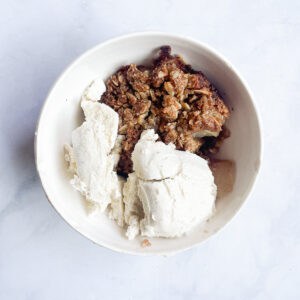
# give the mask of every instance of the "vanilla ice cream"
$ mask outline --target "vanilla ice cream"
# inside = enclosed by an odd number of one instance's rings
[[[82,102],[87,101],[95,101],[93,102],[100,100],[102,94],[105,92],[106,88],[103,80],[101,79],[103,78],[96,78],[96,79],[92,81],[89,85],[84,91],[82,95],[81,100]]]
[[[90,207],[99,208],[103,212],[110,203],[111,209],[111,217],[116,220],[119,225],[123,227],[123,207],[122,194],[123,182],[118,177],[114,170],[115,162],[119,154],[120,149],[117,135],[119,118],[117,113],[107,105],[96,102],[98,100],[105,89],[104,82],[98,79],[88,86],[83,94],[81,104],[85,116],[85,120],[82,125],[73,131],[71,139],[73,146],[65,145],[65,157],[69,164],[69,169],[74,175],[71,183],[81,194],[85,196],[86,200],[91,203]]]
[[[140,230],[142,235],[150,237],[178,237],[189,231],[198,224],[208,219],[213,212],[216,195],[216,188],[211,170],[209,168],[207,161],[192,153],[175,150],[173,145],[165,145],[164,143],[156,141],[158,137],[153,130],[146,130],[142,135],[139,141],[136,145],[132,156],[134,173],[130,175],[135,180],[128,180],[124,186],[124,199],[126,216],[125,221],[129,226],[128,238],[133,238]],[[140,214],[140,209],[132,209],[132,207],[142,207],[143,212]],[[135,222],[138,218],[140,222]],[[133,220],[129,219],[132,215]]]
[[[96,102],[87,102],[83,104],[83,108],[86,120],[83,124],[72,132],[72,147],[68,146],[66,148],[72,161],[72,165],[76,164],[74,177],[72,181],[73,186],[83,194],[88,201],[95,202],[99,207],[101,211],[105,210],[107,206],[111,201],[111,195],[114,191],[118,183],[117,174],[113,172],[114,162],[113,156],[110,153],[114,146],[115,141],[117,137],[118,119],[116,112],[106,105]]]
[[[125,206],[124,215],[124,222],[128,225],[126,235],[129,239],[134,239],[136,235],[138,235],[140,230],[140,226],[139,221],[144,216],[143,207],[138,195],[137,187],[138,185],[138,179],[135,173],[131,173],[128,177],[123,189],[123,201]]]
[[[132,239],[139,234],[150,237],[165,237],[169,238],[181,236],[200,223],[208,219],[213,212],[216,195],[216,189],[213,176],[206,160],[192,153],[176,150],[173,144],[165,144],[157,140],[158,136],[153,129],[144,131],[132,154],[133,168],[134,172],[130,174],[127,179],[119,177],[116,172],[116,167],[120,158],[121,146],[124,136],[118,135],[118,128],[119,118],[117,113],[107,105],[98,102],[106,87],[101,79],[96,79],[87,87],[82,96],[81,103],[85,118],[83,124],[72,132],[71,145],[65,145],[65,158],[68,163],[68,168],[72,175],[71,183],[86,199],[89,207],[93,210],[107,211],[110,218],[115,220],[118,225],[127,229],[126,233],[127,239]]]

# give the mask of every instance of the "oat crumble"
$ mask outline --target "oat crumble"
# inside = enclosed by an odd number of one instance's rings
[[[100,101],[112,107],[119,115],[119,126],[118,133],[125,136],[122,145],[122,151],[117,170],[120,175],[127,176],[132,170],[131,154],[143,130],[153,128],[158,134],[161,140],[166,143],[174,143],[177,149],[189,151],[205,157],[210,154],[217,152],[223,140],[229,136],[229,131],[224,128],[224,123],[230,116],[229,110],[216,89],[208,80],[202,72],[193,70],[190,66],[186,64],[180,56],[171,55],[171,48],[167,46],[162,46],[159,51],[158,56],[150,67],[131,64],[121,68],[106,81],[107,90],[102,96]]]

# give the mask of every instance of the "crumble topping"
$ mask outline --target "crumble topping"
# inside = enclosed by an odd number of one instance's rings
[[[138,141],[143,130],[148,129],[154,129],[164,143],[174,143],[178,150],[184,150],[204,156],[217,152],[223,140],[230,135],[223,125],[229,116],[229,111],[216,89],[208,80],[202,72],[194,70],[184,62],[182,58],[176,55],[171,55],[171,48],[167,46],[162,46],[151,67],[132,64],[122,67],[106,81],[107,90],[102,96],[100,101],[112,107],[119,115],[119,123],[118,134],[123,135],[121,156],[117,168],[118,174],[126,176],[133,171],[131,157],[135,145]]]

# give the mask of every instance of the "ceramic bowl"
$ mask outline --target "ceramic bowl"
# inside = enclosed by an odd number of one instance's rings
[[[148,32],[127,35],[112,39],[100,44],[83,54],[70,65],[57,80],[45,101],[37,127],[35,146],[36,163],[42,184],[48,199],[63,219],[79,232],[97,244],[121,252],[146,255],[151,254],[167,255],[190,248],[199,244],[213,235],[228,223],[237,212],[248,197],[252,189],[260,167],[261,155],[261,132],[258,117],[253,98],[249,89],[239,74],[225,58],[210,47],[200,42],[190,38],[165,33]],[[70,176],[66,170],[63,153],[63,146],[66,142],[70,142],[71,132],[82,123],[82,112],[79,105],[82,92],[91,81],[99,76],[105,79],[123,65],[131,63],[141,64],[150,62],[155,51],[162,45],[170,45],[173,53],[181,55],[187,63],[191,64],[194,69],[202,70],[219,91],[232,111],[227,126],[231,132],[231,136],[225,141],[218,158],[234,160],[236,167],[236,177],[232,192],[217,200],[216,207],[216,212],[209,222],[200,225],[185,236],[173,239],[157,238],[150,238],[151,247],[141,247],[141,237],[131,241],[127,240],[124,234],[124,230],[120,228],[104,214],[96,214],[88,217],[83,200],[79,193],[72,188],[69,182]]]

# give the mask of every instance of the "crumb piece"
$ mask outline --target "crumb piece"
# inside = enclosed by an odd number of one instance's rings
[[[146,247],[150,247],[151,245],[150,241],[147,239],[143,239],[141,245],[141,247],[145,248]]]

